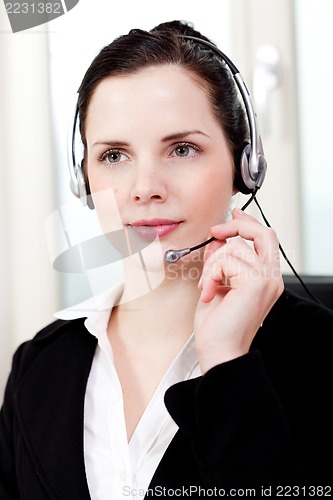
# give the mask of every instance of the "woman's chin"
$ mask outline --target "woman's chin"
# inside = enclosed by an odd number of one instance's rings
[[[135,285],[142,281],[142,280],[148,284],[149,289],[156,288],[161,283],[162,283],[165,277],[165,269],[164,252],[161,244],[158,238],[148,244],[144,245],[140,248],[133,248],[128,257],[123,260],[126,282],[131,281],[132,285]]]

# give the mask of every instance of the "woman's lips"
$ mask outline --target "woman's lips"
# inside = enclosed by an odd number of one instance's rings
[[[154,240],[157,236],[162,237],[168,234],[177,228],[181,223],[177,221],[165,219],[153,219],[151,220],[140,220],[135,222],[130,225],[134,231],[138,236],[147,240]]]

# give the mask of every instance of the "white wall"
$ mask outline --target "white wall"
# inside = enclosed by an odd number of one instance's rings
[[[276,49],[279,56],[279,62],[277,67],[278,81],[276,87],[267,93],[266,108],[267,126],[261,129],[264,151],[268,166],[265,182],[257,197],[265,215],[276,232],[280,242],[290,261],[299,273],[303,271],[303,254],[301,240],[301,219],[299,181],[299,168],[296,93],[295,57],[293,43],[294,34],[292,0],[233,0],[232,5],[234,24],[238,26],[239,36],[233,37],[237,59],[252,94],[254,103],[258,105],[261,99],[255,101],[254,82],[256,69],[258,72],[258,51],[268,44]],[[261,215],[253,203],[247,210],[262,221]],[[286,262],[281,256],[281,267],[285,274],[293,273]],[[258,115],[258,122],[262,125],[262,114]]]
[[[314,274],[333,275],[333,259],[332,255],[333,241],[333,194],[333,160],[332,149],[333,127],[333,98],[332,94],[333,68],[332,62],[333,38],[332,22],[333,18],[333,2],[329,0],[295,0],[295,16],[298,68],[299,139],[300,145],[302,193],[303,231],[303,244],[305,260],[304,266],[307,273]]]
[[[12,353],[21,342],[30,338],[41,328],[53,320],[53,312],[57,305],[57,278],[51,267],[45,239],[44,225],[46,216],[53,208],[54,191],[53,186],[53,178],[54,174],[50,123],[48,81],[48,48],[46,31],[36,30],[29,33],[12,34],[3,4],[1,2],[0,17],[0,160],[0,314],[1,321],[0,340],[0,401],[4,381],[8,373]]]

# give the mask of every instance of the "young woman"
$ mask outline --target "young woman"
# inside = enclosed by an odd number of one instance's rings
[[[81,183],[106,232],[111,229],[115,205],[126,232],[152,248],[145,271],[139,257],[124,260],[124,283],[109,292],[103,308],[93,308],[93,302],[61,312],[58,319],[16,350],[0,419],[0,499],[101,499],[222,496],[258,496],[296,494],[300,496],[329,494],[330,467],[325,451],[329,452],[330,417],[328,408],[329,350],[326,346],[333,326],[333,313],[309,300],[303,300],[284,290],[280,271],[278,241],[274,232],[237,208],[227,218],[232,196],[241,188],[239,157],[249,138],[247,120],[229,69],[212,49],[184,35],[206,39],[188,25],[177,21],[160,25],[149,32],[135,30],[111,43],[100,52],[87,70],[79,90],[78,109],[84,153]],[[169,265],[162,257],[167,250],[193,246],[210,237],[216,238],[204,249],[200,249]],[[145,292],[141,279],[147,276],[158,284]]]

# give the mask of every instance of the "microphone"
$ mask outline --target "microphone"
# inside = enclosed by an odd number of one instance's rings
[[[178,261],[179,259],[195,250],[196,250],[204,246],[205,246],[217,238],[213,237],[211,237],[211,238],[204,242],[198,245],[192,247],[179,250],[175,250],[171,249],[166,251],[164,255],[164,259],[169,263],[174,263]]]

